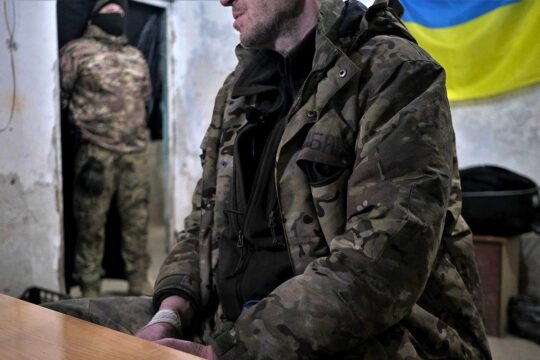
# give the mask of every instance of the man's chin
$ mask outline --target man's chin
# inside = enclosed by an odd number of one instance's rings
[[[261,49],[265,48],[260,46],[255,45],[257,44],[247,43],[240,41],[240,45],[241,44],[243,48],[256,50]]]
[[[240,35],[240,43],[244,48],[259,49],[264,49],[271,48],[266,42],[262,41],[262,39],[256,37],[250,36],[243,36],[241,32]]]
[[[245,48],[254,48],[256,47],[254,43],[249,38],[247,39],[240,34],[240,44]]]

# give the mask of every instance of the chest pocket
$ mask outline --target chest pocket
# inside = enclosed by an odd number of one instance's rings
[[[335,111],[330,111],[315,123],[308,133],[297,156],[296,163],[309,180],[313,202],[320,226],[328,245],[333,237],[343,232],[345,227],[346,209],[347,185],[354,161],[354,133],[346,124]]]
[[[329,133],[318,132],[314,129],[309,132],[297,157],[297,164],[307,176],[312,187],[321,187],[326,186],[337,180],[344,172],[352,166],[353,158],[352,154],[346,150],[343,137]]]

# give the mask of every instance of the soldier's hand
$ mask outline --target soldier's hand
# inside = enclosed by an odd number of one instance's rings
[[[160,339],[154,342],[162,345],[194,355],[201,357],[208,360],[216,360],[218,359],[213,350],[211,346],[207,346],[192,342],[188,341],[171,338]]]
[[[177,336],[177,332],[175,328],[171,325],[167,323],[158,323],[146,326],[137,331],[135,335],[140,338],[145,340],[154,341],[166,338],[173,338]]]

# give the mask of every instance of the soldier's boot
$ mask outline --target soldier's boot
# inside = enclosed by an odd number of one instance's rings
[[[128,279],[129,288],[128,289],[128,295],[135,296],[142,296],[140,295],[153,296],[153,287],[147,279],[146,276],[129,276]]]
[[[96,298],[100,296],[101,281],[97,281],[99,282],[85,283],[81,283],[80,287],[81,289],[81,294],[83,298]]]

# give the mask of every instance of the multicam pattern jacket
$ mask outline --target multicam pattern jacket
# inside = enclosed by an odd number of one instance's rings
[[[76,126],[84,139],[110,150],[124,153],[143,150],[147,146],[148,136],[145,112],[145,103],[150,98],[151,89],[148,66],[141,52],[128,44],[125,36],[116,37],[106,33],[95,25],[90,25],[83,37],[67,44],[61,49],[60,64],[62,99],[63,106],[68,108],[70,121]]]
[[[479,280],[473,256],[471,233],[460,215],[460,185],[453,132],[443,69],[418,47],[385,1],[377,1],[355,24],[355,31],[344,33],[339,29],[345,13],[355,8],[338,0],[322,0],[318,23],[313,68],[289,113],[289,119],[275,160],[275,174],[286,239],[295,276],[278,287],[266,298],[240,315],[235,323],[211,338],[215,350],[222,359],[413,359],[417,358],[482,359],[490,355],[479,310]],[[208,305],[214,290],[213,276],[218,259],[218,243],[229,224],[224,214],[229,196],[234,158],[231,150],[238,132],[246,123],[244,108],[256,104],[253,97],[230,98],[230,90],[255,53],[238,47],[239,64],[218,94],[211,123],[202,145],[203,175],[194,195],[193,210],[177,238],[178,242],[163,264],[156,283],[155,302],[176,291],[184,294],[198,307]],[[324,181],[309,179],[309,166],[332,169]]]

